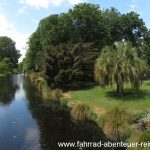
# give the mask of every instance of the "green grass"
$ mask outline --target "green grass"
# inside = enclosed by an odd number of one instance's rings
[[[130,88],[130,84],[125,85],[125,93],[123,97],[120,97],[116,96],[115,91],[116,90],[115,85],[111,88],[112,87],[108,87],[102,88],[98,86],[90,87],[85,89],[81,89],[69,92],[72,97],[73,100],[81,101],[91,106],[91,107],[96,106],[101,108],[107,111],[108,110],[116,106],[117,106],[126,110],[127,110],[132,113],[134,112],[138,112],[150,109],[150,81],[145,81],[140,88],[140,90],[138,91],[134,91]]]

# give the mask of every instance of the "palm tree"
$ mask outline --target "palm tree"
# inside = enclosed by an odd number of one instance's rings
[[[116,107],[106,113],[102,118],[102,123],[103,129],[108,138],[113,141],[120,141],[122,136],[124,135],[129,128],[130,115],[127,112]]]
[[[122,41],[120,42],[115,42],[113,46],[107,46],[102,50],[102,54],[100,55],[96,61],[95,68],[95,74],[96,80],[100,82],[101,85],[105,85],[107,80],[108,85],[109,83],[111,86],[114,81],[115,81],[117,85],[117,93],[119,96],[123,96],[123,91],[124,83],[130,81],[133,88],[138,89],[140,85],[140,82],[142,78],[142,76],[147,66],[145,61],[139,58],[137,53],[136,48],[132,47],[131,43]]]

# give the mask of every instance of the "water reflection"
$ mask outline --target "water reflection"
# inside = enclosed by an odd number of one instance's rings
[[[14,82],[17,80],[13,80],[16,78],[14,77],[10,77],[12,78],[5,79],[1,80],[3,79],[0,79],[0,104],[7,105],[9,105],[12,101],[13,100],[17,89],[19,89],[19,87],[17,83],[18,82]]]
[[[40,132],[40,144],[42,149],[45,150],[52,149],[56,150],[59,149],[58,146],[58,142],[65,142],[88,141],[92,141],[97,142],[101,140],[102,141],[106,140],[106,138],[102,131],[97,124],[93,122],[89,122],[85,124],[83,123],[77,124],[71,121],[70,116],[68,111],[61,108],[58,104],[54,103],[50,103],[49,105],[43,103],[39,97],[39,95],[37,91],[26,81],[24,81],[24,88],[26,92],[27,99],[29,100],[28,107],[31,112],[33,117],[36,119]]]
[[[0,105],[0,150],[59,150],[58,146],[58,142],[83,141],[100,141],[98,140],[104,141],[105,137],[102,131],[96,123],[90,122],[85,125],[84,123],[77,124],[71,121],[70,116],[67,110],[62,109],[58,104],[54,103],[47,104],[43,102],[36,88],[32,86],[28,80],[20,76],[14,76],[11,78],[6,80],[0,81],[0,103],[4,105]]]

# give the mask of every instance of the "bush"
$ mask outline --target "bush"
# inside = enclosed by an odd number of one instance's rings
[[[128,131],[129,127],[130,115],[124,110],[122,110],[116,107],[117,108],[114,108],[109,111],[105,114],[104,115],[102,119],[102,123],[103,129],[108,138],[113,141],[120,141],[121,139],[125,134]]]
[[[132,119],[133,123],[137,123],[142,119],[143,119],[148,112],[149,111],[142,111],[144,112],[137,113],[133,115]]]
[[[35,79],[35,84],[38,88],[40,92],[42,89],[41,89],[43,85],[47,86],[47,84],[46,80],[42,77],[37,77],[39,78]]]
[[[95,47],[94,43],[80,43],[76,44],[63,44],[53,47],[49,47],[48,51],[47,49],[47,54],[45,58],[46,69],[45,70],[45,74],[47,78],[48,83],[51,87],[60,88],[72,87],[73,84],[80,85],[82,82],[82,84],[93,83],[94,81],[94,71],[93,67],[96,59],[97,58],[99,53],[97,48]]]
[[[51,96],[52,100],[57,101],[59,102],[61,97],[62,97],[62,93],[63,93],[61,89],[56,89],[51,92]]]
[[[150,128],[150,111],[143,111],[143,112],[135,114],[133,117],[133,119],[132,119],[135,124],[136,122],[136,125],[137,129],[142,131],[147,130],[149,130]]]
[[[78,103],[80,104],[74,104],[71,111],[71,115],[75,120],[80,121],[85,121],[89,120],[89,114],[90,110],[89,106],[85,105],[87,104],[82,104]]]
[[[45,99],[50,99],[51,95],[51,91],[49,87],[47,85],[43,84],[41,87],[42,98],[43,97]]]
[[[60,102],[63,107],[67,107],[68,101],[68,99],[66,98],[62,98],[61,97]]]
[[[150,131],[146,131],[142,132],[134,132],[128,141],[131,142],[135,142],[133,143],[138,142],[139,143],[144,142],[148,143],[150,139]],[[135,148],[130,148],[133,150],[149,150],[149,149],[148,145],[147,147],[143,147],[139,146]]]
[[[29,77],[31,81],[31,82],[35,84],[35,80],[39,77],[38,76],[35,72],[31,72],[30,74],[29,72]]]

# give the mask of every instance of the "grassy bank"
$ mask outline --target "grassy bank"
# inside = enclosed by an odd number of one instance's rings
[[[125,96],[121,97],[116,96],[115,91],[116,88],[115,85],[112,87],[108,87],[102,88],[98,86],[88,87],[83,89],[73,90],[63,93],[63,97],[61,98],[62,102],[63,105],[67,105],[70,107],[75,103],[83,103],[89,105],[93,112],[99,114],[103,114],[111,109],[116,106],[122,109],[124,109],[132,113],[134,113],[144,111],[149,109],[150,107],[150,81],[144,81],[140,89],[141,90],[135,91],[131,90],[130,84],[125,85],[125,90],[124,95]],[[28,75],[31,81],[31,82],[35,84],[39,91],[45,99],[52,99],[52,91],[48,85],[44,78],[35,73],[32,72],[28,74]]]
[[[150,81],[145,81],[141,87],[140,90],[136,91],[132,91],[129,84],[128,83],[125,87],[125,92],[123,97],[117,97],[115,94],[115,85],[113,88],[109,87],[101,88],[98,86],[90,87],[85,89],[81,89],[73,91],[73,90],[68,92],[67,94],[75,101],[80,101],[87,104],[92,107],[99,107],[99,111],[104,112],[111,109],[112,107],[117,106],[120,108],[122,108],[129,111],[130,112],[139,112],[144,110],[148,110],[150,107]]]
[[[115,86],[113,89],[109,87],[101,88],[98,86],[89,87],[85,89],[71,90],[73,91],[65,92],[60,89],[51,89],[48,85],[45,79],[38,74],[31,71],[28,75],[32,83],[36,86],[38,90],[41,94],[43,98],[47,100],[51,100],[55,101],[59,103],[62,109],[66,109],[70,114],[72,120],[78,123],[84,122],[88,123],[89,122],[94,122],[97,126],[101,128],[104,134],[108,139],[118,141],[140,141],[144,136],[144,141],[149,140],[150,136],[150,120],[149,116],[150,112],[148,110],[150,107],[150,81],[144,81],[143,85],[139,91],[132,91],[127,84],[125,90],[125,97],[117,97],[115,93]]]

